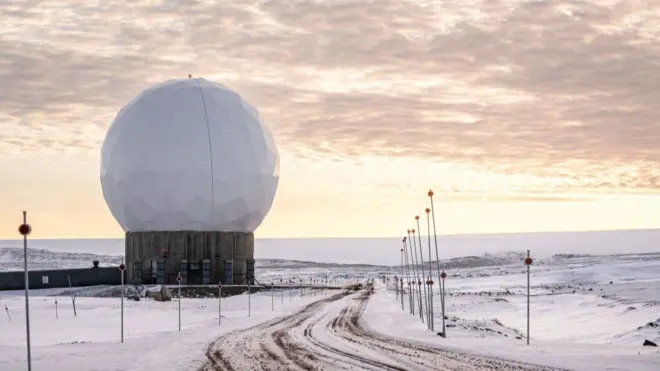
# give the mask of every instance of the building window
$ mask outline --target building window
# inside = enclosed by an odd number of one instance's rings
[[[210,276],[211,272],[211,262],[209,259],[206,259],[202,260],[202,283],[206,285],[210,284],[211,282]]]
[[[159,284],[163,284],[165,283],[164,276],[164,271],[165,265],[163,260],[158,260],[157,263],[157,283]]]
[[[142,263],[141,261],[137,261],[133,263],[133,277],[132,277],[134,282],[141,282],[142,280]]]
[[[151,273],[152,279],[155,279],[157,276],[158,269],[157,265],[157,261],[154,259],[153,259],[149,262],[151,262]]]
[[[233,260],[225,260],[224,263],[224,284],[228,285],[232,285],[233,283]]]
[[[179,272],[182,278],[181,284],[187,284],[187,277],[188,265],[188,261],[187,259],[183,259],[180,263],[180,272]]]

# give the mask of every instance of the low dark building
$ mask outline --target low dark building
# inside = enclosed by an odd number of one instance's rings
[[[44,270],[33,270],[29,271],[29,289],[61,288],[70,286],[74,287],[104,285],[120,285],[121,281],[121,273],[117,267],[89,267],[91,268],[68,269]],[[24,290],[24,271],[0,272],[0,290]]]

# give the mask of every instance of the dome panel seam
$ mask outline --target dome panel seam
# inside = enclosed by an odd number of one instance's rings
[[[206,122],[207,132],[207,136],[209,148],[209,155],[211,171],[211,205],[212,227],[215,228],[215,203],[214,180],[214,176],[213,155],[212,144],[210,132],[210,128],[207,109],[204,96],[202,87],[199,84],[198,80],[196,79],[194,80],[197,85],[199,89],[203,104]]]

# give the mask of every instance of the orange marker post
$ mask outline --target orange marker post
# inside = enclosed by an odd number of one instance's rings
[[[530,250],[527,250],[527,258],[525,259],[525,263],[527,267],[527,338],[527,345],[529,345],[530,339],[530,268],[533,262],[533,260],[530,256]]]

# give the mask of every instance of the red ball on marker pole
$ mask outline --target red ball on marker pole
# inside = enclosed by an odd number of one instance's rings
[[[19,233],[23,236],[24,259],[24,281],[25,299],[26,327],[27,349],[27,357],[28,371],[32,371],[31,362],[31,348],[30,327],[30,323],[29,296],[29,286],[28,263],[27,237],[31,232],[31,228],[29,224],[27,224],[26,216],[27,212],[23,210],[23,222],[18,229]]]
[[[28,224],[21,224],[18,229],[20,234],[24,236],[26,236],[30,234],[31,232],[31,226]]]

